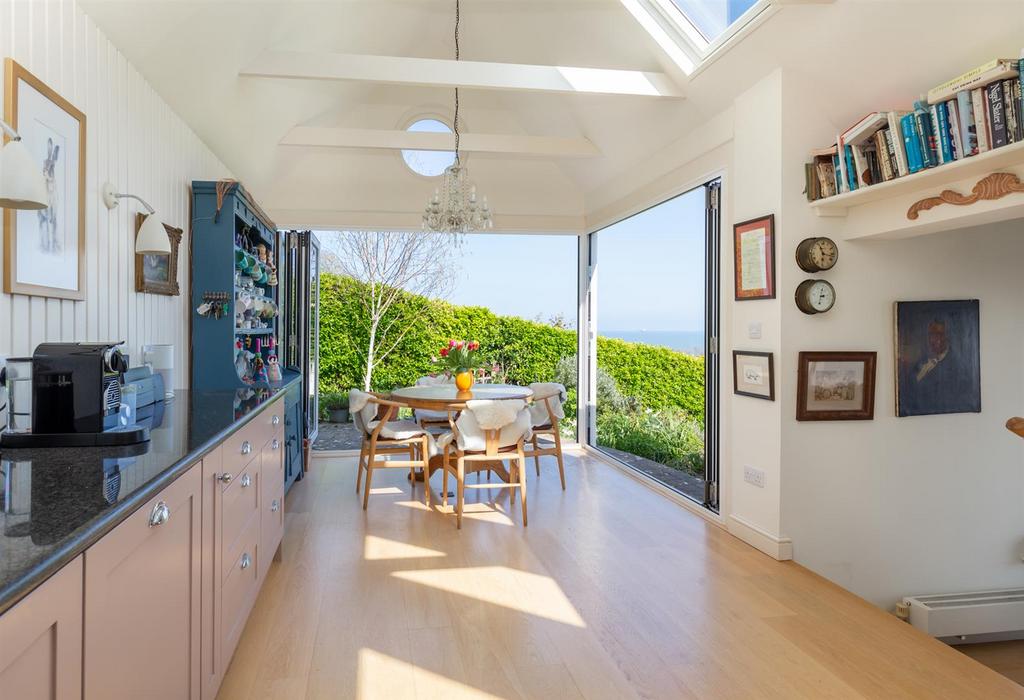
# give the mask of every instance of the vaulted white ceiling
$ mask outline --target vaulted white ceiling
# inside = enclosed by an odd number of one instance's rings
[[[835,98],[834,120],[840,125],[875,107],[904,106],[921,89],[992,57],[988,54],[1020,43],[1024,22],[1020,0],[901,2],[779,0],[743,38],[690,78],[682,73],[619,0],[463,0],[460,54],[465,61],[615,69],[663,73],[686,95],[682,98],[469,88],[460,89],[462,132],[585,139],[600,153],[590,157],[471,153],[464,158],[478,187],[490,196],[500,229],[579,230],[590,205],[588,195],[632,169],[732,103],[733,98],[776,67],[786,66],[821,82],[821,93]],[[151,84],[250,189],[280,225],[327,227],[417,227],[422,207],[438,182],[411,173],[395,149],[281,145],[293,128],[303,126],[383,131],[401,130],[420,116],[452,117],[452,90],[448,87],[391,84],[369,80],[302,80],[239,76],[267,51],[315,52],[437,59],[453,58],[454,0],[81,0],[85,10]],[[1004,21],[984,24],[984,41],[960,41],[956,28],[975,24],[980,5],[993,17],[1006,8]],[[359,138],[359,131],[345,131],[346,139]],[[908,37],[907,27],[917,27],[921,33]]]

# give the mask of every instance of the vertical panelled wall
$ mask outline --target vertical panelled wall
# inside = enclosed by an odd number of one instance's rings
[[[27,355],[43,341],[126,341],[134,365],[140,358],[140,345],[147,343],[175,343],[176,383],[180,389],[187,383],[187,297],[189,226],[188,189],[191,179],[216,179],[229,175],[224,166],[115,48],[73,0],[0,0],[0,56],[13,58],[83,111],[87,117],[86,168],[86,299],[82,302],[0,294],[0,355]],[[102,203],[99,192],[107,180],[123,192],[135,193],[153,205],[165,223],[184,229],[178,273],[181,296],[172,297],[134,292],[134,220],[139,204],[127,199],[111,212]]]

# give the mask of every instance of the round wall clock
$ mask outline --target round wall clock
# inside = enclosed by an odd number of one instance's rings
[[[814,273],[829,270],[835,265],[838,259],[838,247],[832,239],[825,237],[814,237],[803,240],[796,249],[796,260],[800,268],[806,272]]]
[[[832,308],[836,300],[836,293],[834,287],[824,279],[810,279],[803,282],[797,287],[795,298],[797,307],[804,313],[810,315],[824,313]]]

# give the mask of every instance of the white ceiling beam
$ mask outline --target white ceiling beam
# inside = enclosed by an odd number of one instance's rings
[[[337,81],[357,81],[389,84],[582,94],[622,95],[678,98],[683,96],[679,88],[665,73],[626,70],[479,62],[404,57],[266,50],[239,72],[241,77]]]
[[[395,130],[298,126],[294,128],[280,141],[280,145],[328,148],[356,148],[398,150],[451,151],[454,146],[454,136],[450,133],[415,132]],[[460,149],[464,152],[488,153],[514,156],[556,158],[584,158],[601,156],[600,151],[592,142],[584,138],[551,137],[513,134],[481,134],[470,133],[460,135]]]

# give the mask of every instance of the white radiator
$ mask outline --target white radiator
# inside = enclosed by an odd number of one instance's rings
[[[905,597],[902,605],[909,615],[909,623],[932,636],[947,641],[961,642],[1003,639],[1024,638],[1024,588],[973,592],[957,594],[945,594]]]

